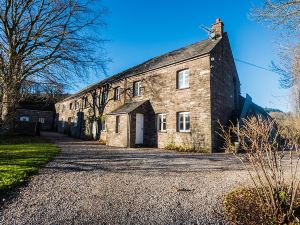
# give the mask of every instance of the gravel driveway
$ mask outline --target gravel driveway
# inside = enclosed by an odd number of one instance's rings
[[[185,224],[225,224],[219,214],[223,194],[246,181],[247,173],[241,167],[238,161],[232,155],[218,154],[208,155],[179,153],[154,149],[123,149],[97,145],[95,142],[86,142],[66,137],[56,133],[43,133],[43,135],[55,141],[63,151],[37,175],[33,177],[26,187],[22,188],[18,196],[6,205],[0,214],[0,224],[34,224],[38,225],[55,224]]]

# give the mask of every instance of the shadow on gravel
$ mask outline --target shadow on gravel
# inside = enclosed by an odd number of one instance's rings
[[[83,141],[71,138],[55,133],[45,133],[44,135],[62,148],[61,154],[54,159],[56,160],[46,166],[47,170],[46,173],[50,173],[55,171],[64,172],[101,171],[124,173],[168,173],[175,172],[177,173],[215,171],[243,170],[243,168],[238,160],[233,155],[223,154],[206,154],[184,153],[155,149],[132,149],[111,147],[100,145],[96,142],[90,141]]]

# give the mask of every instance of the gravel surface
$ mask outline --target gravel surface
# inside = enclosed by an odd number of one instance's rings
[[[44,136],[53,140],[62,148],[62,152],[37,175],[32,178],[28,185],[20,189],[18,195],[12,200],[7,203],[0,213],[0,224],[34,224],[38,225],[55,224],[171,224],[225,224],[220,215],[221,209],[220,205],[223,194],[229,191],[237,185],[242,185],[246,180],[248,176],[234,156],[223,154],[208,155],[180,153],[154,149],[126,149],[101,146],[94,142],[89,142],[72,139],[56,133],[43,133]]]

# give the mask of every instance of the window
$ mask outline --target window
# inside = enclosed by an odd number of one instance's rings
[[[21,121],[29,122],[29,116],[21,116],[20,118],[20,122]]]
[[[86,108],[88,107],[88,97],[84,97],[84,105],[83,103],[85,109]]]
[[[166,114],[158,114],[157,119],[157,130],[162,132],[165,131],[166,131]]]
[[[140,96],[141,94],[141,81],[137,81],[133,83],[133,96]]]
[[[189,86],[189,70],[181,70],[183,71],[179,71],[177,75],[177,88],[180,89],[188,88]]]
[[[62,109],[61,112],[63,113],[65,111],[66,107],[65,105],[62,105]]]
[[[78,110],[80,107],[80,105],[78,101],[75,101],[75,110]]]
[[[120,123],[120,116],[116,116],[116,122],[115,133],[119,133]]]
[[[70,103],[69,105],[69,109],[72,110],[73,106],[73,103]]]
[[[78,122],[78,118],[77,115],[74,119],[74,123],[73,121],[74,127],[77,127]]]
[[[106,128],[105,121],[103,118],[101,121],[101,131],[106,131]]]
[[[190,113],[188,112],[182,112],[178,113],[178,130],[181,132],[186,132],[190,131]]]
[[[114,90],[114,99],[115,101],[120,100],[120,87],[116,87]]]
[[[45,118],[41,117],[38,119],[38,122],[44,124],[45,120]]]
[[[107,102],[108,94],[108,85],[107,85],[103,87],[102,92],[101,104],[103,105]]]

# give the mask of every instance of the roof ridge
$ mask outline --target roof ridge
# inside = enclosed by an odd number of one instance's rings
[[[221,39],[221,38],[214,40],[208,38],[201,41],[193,43],[188,45],[171,51],[154,57],[147,60],[141,63],[129,68],[122,71],[90,85],[80,90],[72,95],[61,101],[61,102],[77,97],[77,96],[86,92],[94,88],[95,87],[108,82],[112,82],[114,79],[117,80],[128,77],[133,76],[133,74],[138,74],[146,72],[166,66],[182,61],[183,61],[199,56],[209,53],[214,47]],[[156,60],[158,61],[153,63],[158,65],[158,67],[151,67],[151,62]],[[196,47],[201,45],[205,45],[198,49],[195,49]],[[184,56],[184,53],[188,55],[187,57],[183,57],[179,55],[181,54]],[[172,58],[172,60],[168,62],[168,57]],[[189,52],[185,52],[186,50],[190,50]],[[206,46],[205,43],[209,43]],[[165,60],[165,63],[161,63]],[[162,59],[161,61],[158,59]],[[176,55],[178,58],[177,60]],[[160,63],[163,65],[158,64]]]

